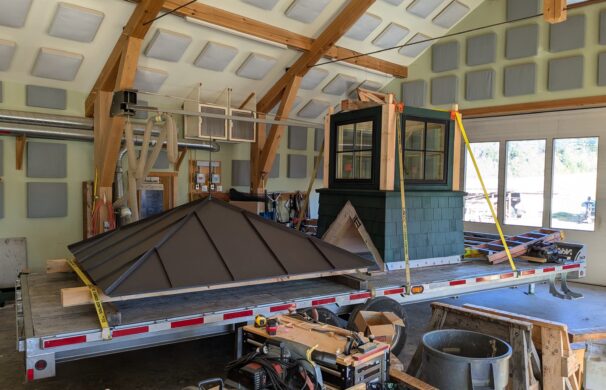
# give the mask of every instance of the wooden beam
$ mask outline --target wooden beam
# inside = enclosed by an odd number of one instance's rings
[[[309,67],[316,63],[349,29],[366,11],[376,0],[350,0],[340,13],[333,19],[329,25],[312,44],[309,50],[303,54],[298,59],[269,91],[265,95],[257,104],[257,111],[266,113],[274,107],[279,101],[283,91],[291,82],[295,76],[304,76],[310,68]]]
[[[16,138],[16,163],[16,170],[21,170],[23,169],[23,165],[24,153],[26,142],[26,136],[24,135],[18,135]]]
[[[247,97],[240,105],[238,108],[241,109],[245,109],[245,108],[249,103],[255,96],[256,94],[255,92],[251,92]]]
[[[546,22],[553,24],[562,22],[567,19],[567,9],[566,11],[567,4],[566,0],[543,0],[543,15]]]
[[[573,98],[523,103],[465,109],[461,110],[462,115],[466,118],[473,118],[499,116],[534,113],[545,112],[560,110],[601,107],[606,106],[606,95]]]
[[[253,189],[258,190],[262,184],[264,184],[272,167],[278,147],[279,147],[282,135],[286,126],[273,124],[271,127],[259,158],[258,168],[260,175],[257,182],[253,184]],[[287,118],[293,106],[301,81],[301,76],[295,76],[291,83],[287,87],[282,98],[276,117],[277,120]]]
[[[111,187],[113,181],[114,173],[119,152],[125,119],[121,116],[109,117],[109,109],[111,105],[111,92],[99,93],[100,99],[103,94],[106,106],[103,106],[103,111],[95,112],[95,117],[100,117],[96,120],[105,122],[105,127],[100,127],[101,136],[99,149],[99,158],[95,157],[95,161],[99,164],[96,168],[98,173],[99,185],[102,187]],[[114,90],[119,90],[131,88],[134,82],[139,55],[141,50],[142,38],[127,37],[120,59],[115,82]]]
[[[314,39],[253,19],[201,3],[197,2],[177,10],[175,14],[192,18],[260,38],[285,45],[292,49],[304,51],[309,51],[313,45]],[[361,53],[343,47],[333,46],[326,51],[323,56],[332,59],[343,60],[348,63],[353,64],[403,78],[407,78],[407,67],[402,65],[370,56],[364,56],[346,59],[350,57],[360,55]],[[187,3],[187,0],[166,0],[165,10],[172,10]]]
[[[123,30],[121,35],[109,56],[90,93],[85,102],[85,114],[90,118],[93,114],[94,103],[96,98],[96,93],[101,90],[104,91],[114,91],[114,81],[116,77],[122,51],[128,37],[143,39],[153,23],[149,22],[155,18],[163,7],[165,2],[164,0],[141,0],[137,5],[130,18]]]

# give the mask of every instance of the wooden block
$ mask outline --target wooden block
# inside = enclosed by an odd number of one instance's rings
[[[573,354],[567,356],[563,356],[561,359],[561,368],[562,376],[567,377],[568,377],[576,373],[579,368],[579,362],[578,362]]]
[[[437,388],[426,383],[415,377],[401,371],[399,371],[391,367],[389,371],[390,378],[393,382],[405,384],[409,388],[415,390],[438,390]]]
[[[587,328],[572,330],[568,331],[568,336],[570,343],[577,343],[596,340],[606,340],[606,327],[598,327],[596,328]]]
[[[335,276],[331,276],[327,278],[336,282],[342,284],[359,291],[368,289],[368,280],[362,275],[337,275]]]
[[[546,263],[547,261],[547,259],[543,258],[535,257],[524,255],[522,256],[518,256],[519,259],[522,260],[537,263]]]
[[[399,360],[397,356],[392,353],[390,353],[390,368],[398,371],[403,372],[404,371],[404,367],[402,362]]]
[[[51,273],[63,273],[72,272],[72,270],[68,263],[66,259],[50,259],[46,261],[46,273],[50,274]]]

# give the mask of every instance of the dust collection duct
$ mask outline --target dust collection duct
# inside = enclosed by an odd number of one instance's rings
[[[206,199],[192,202],[143,220],[68,246],[80,267],[103,292],[110,296],[123,296],[189,288],[223,288],[246,284],[262,284],[291,279],[310,278],[363,271],[376,264],[363,258],[318,239],[262,218],[257,215],[215,199]]]
[[[65,116],[19,111],[7,110],[0,110],[0,132],[15,135],[25,135],[36,138],[39,138],[93,142],[93,119],[70,116]],[[191,140],[178,140],[178,147],[186,147],[190,149],[209,150],[215,152],[220,150],[219,144],[215,142],[198,142]],[[144,124],[134,124],[134,133],[138,135],[143,135]],[[158,132],[151,132],[156,137]],[[134,140],[140,144],[141,139]]]

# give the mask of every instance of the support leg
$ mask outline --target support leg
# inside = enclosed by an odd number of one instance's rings
[[[528,285],[528,289],[526,293],[524,294],[531,295],[535,295],[536,285],[536,283],[531,283],[529,284]]]

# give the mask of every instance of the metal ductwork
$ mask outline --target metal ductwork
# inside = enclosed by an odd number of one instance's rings
[[[92,119],[69,116],[64,116],[8,110],[0,110],[0,134],[26,135],[31,137],[51,139],[93,142],[93,123]],[[190,149],[207,150],[218,152],[221,146],[215,142],[208,142],[182,139],[178,141],[178,147],[186,147]],[[143,134],[144,124],[133,126],[135,134]],[[152,134],[157,135],[156,131]]]

